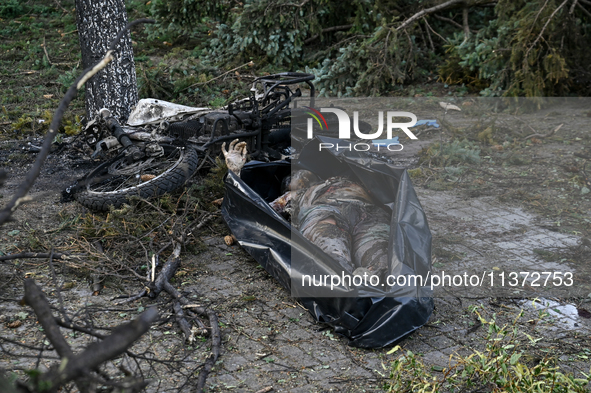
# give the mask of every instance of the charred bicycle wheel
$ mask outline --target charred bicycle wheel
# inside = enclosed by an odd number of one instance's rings
[[[92,210],[108,210],[110,206],[118,208],[132,196],[138,196],[142,198],[151,198],[174,190],[183,185],[194,173],[198,164],[198,156],[195,149],[166,145],[161,145],[162,149],[158,154],[153,154],[136,161],[132,161],[126,155],[121,155],[114,159],[100,165],[88,174],[74,192],[74,198],[83,205]]]

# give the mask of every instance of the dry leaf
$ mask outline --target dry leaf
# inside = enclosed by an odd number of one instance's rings
[[[140,178],[141,181],[144,182],[154,179],[157,176],[149,174],[143,174],[145,175],[141,175]]]
[[[450,110],[455,110],[460,111],[462,110],[458,107],[452,104],[447,103],[443,102],[439,102],[440,106],[447,111]]]
[[[531,142],[535,144],[541,144],[542,142],[542,140],[534,137],[530,139]]]
[[[64,283],[61,289],[62,290],[69,290],[75,287],[75,282],[71,281],[71,282]]]
[[[16,320],[12,322],[6,324],[7,327],[12,329],[20,327],[22,325],[22,321],[20,320]]]
[[[220,199],[217,199],[213,201],[212,200],[212,204],[219,206],[221,206],[223,202],[223,198],[218,198]]]
[[[47,94],[42,96],[45,97],[43,98],[49,99],[53,97],[55,95],[51,94]]]
[[[496,145],[491,146],[491,149],[498,151],[500,151],[504,150],[503,146],[498,144]]]

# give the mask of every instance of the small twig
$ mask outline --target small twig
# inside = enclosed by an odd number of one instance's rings
[[[573,14],[575,8],[578,2],[578,0],[574,0],[569,11],[569,14]]]
[[[10,260],[14,259],[35,258],[50,258],[52,253],[43,253],[21,252],[23,253],[12,254],[8,255],[0,256],[0,261]],[[78,258],[81,256],[75,255],[70,255],[59,253],[53,253],[53,258],[56,259],[60,259],[64,260],[72,258]]]
[[[270,386],[266,387],[257,391],[256,393],[267,393],[272,391],[273,390],[273,386]]]
[[[212,310],[202,307],[196,307],[192,309],[199,314],[207,316],[210,322],[212,342],[211,349],[212,352],[205,362],[200,372],[197,385],[195,390],[199,393],[203,392],[206,380],[209,373],[215,364],[220,354],[221,344],[221,333],[217,315]],[[170,295],[184,305],[188,304],[190,302],[184,297],[167,281],[164,286],[164,290]]]
[[[334,31],[338,31],[347,30],[354,26],[353,24],[349,24],[348,25],[344,25],[329,27],[322,30],[321,29],[321,33],[315,35],[304,40],[305,45],[310,43],[314,41],[320,37],[320,34],[326,33]]]
[[[426,18],[423,18],[423,21],[426,23],[424,24],[428,27],[424,30],[426,30],[427,34],[430,44],[431,48],[433,52],[434,53],[435,53],[435,49],[433,41],[431,36],[430,29],[426,20]]]
[[[69,11],[63,7],[59,1],[60,0],[55,0],[55,2],[58,6],[60,8],[65,12],[63,13],[69,13]]]
[[[435,18],[449,23],[461,29],[464,27],[459,23],[450,18],[445,17],[435,14],[434,15]]]
[[[547,134],[540,134],[538,133],[532,134],[528,136],[523,139],[525,141],[531,138],[535,138],[533,137],[540,138],[546,138],[551,136],[560,129],[563,125],[564,124],[561,124],[558,126],[553,130]]]
[[[443,37],[439,34],[431,27],[426,18],[423,18],[423,21],[424,19],[426,25],[430,31],[431,31],[443,41],[445,42],[449,42],[448,41],[447,39]]]
[[[51,61],[46,48],[46,44],[45,35],[43,38],[43,42],[42,46],[46,57],[48,62],[50,65],[59,66],[69,66],[73,64],[78,64],[78,62],[58,63],[54,63]]]
[[[190,88],[195,86],[207,84],[211,82],[220,78],[221,78],[229,73],[233,72],[244,67],[249,66],[251,67],[254,66],[254,62],[250,61],[250,62],[230,70],[222,74],[217,77],[211,79],[204,82],[199,82],[191,85],[181,90],[182,91],[183,91]]]
[[[147,291],[148,290],[144,289],[142,291],[135,295],[129,296],[125,295],[116,297],[110,300],[117,300],[122,298],[126,299],[121,301],[116,304],[121,304],[130,303],[141,298],[146,295]]]
[[[155,277],[156,261],[156,254],[152,255],[152,263],[151,280],[149,281],[153,282],[155,281]]]
[[[60,306],[60,311],[62,314],[66,322],[70,322],[70,319],[67,314],[65,310],[63,299],[60,288],[59,287],[58,282],[53,263],[53,246],[52,249],[50,253],[49,262],[52,278],[57,295]]]
[[[30,71],[24,71],[13,73],[14,74],[9,74],[9,76],[19,75],[23,75],[23,74],[27,75],[34,74],[40,71],[28,70]]]

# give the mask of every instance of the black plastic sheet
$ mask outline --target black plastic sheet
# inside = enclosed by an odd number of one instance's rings
[[[317,321],[327,324],[349,339],[352,346],[368,348],[383,347],[391,344],[425,324],[433,311],[432,291],[426,286],[411,287],[359,288],[343,285],[336,288],[308,292],[296,284],[302,275],[314,273],[338,274],[339,270],[334,260],[292,228],[288,222],[267,204],[279,196],[281,181],[296,168],[308,169],[324,179],[333,176],[346,176],[362,184],[372,193],[377,205],[383,207],[385,214],[391,215],[391,227],[389,253],[395,253],[402,265],[394,267],[397,274],[415,274],[427,276],[431,267],[431,236],[424,212],[415,193],[406,170],[374,159],[363,153],[343,149],[319,150],[319,143],[345,143],[337,139],[318,137],[304,147],[297,162],[278,161],[269,163],[251,162],[244,167],[239,177],[229,171],[225,179],[226,193],[222,207],[222,215],[240,245],[284,287],[291,290]]]

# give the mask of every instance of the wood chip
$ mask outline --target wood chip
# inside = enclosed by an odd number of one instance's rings
[[[443,102],[441,102],[439,103],[442,108],[447,111],[450,110],[452,110],[461,111],[461,109],[459,107],[452,104],[447,103]]]

